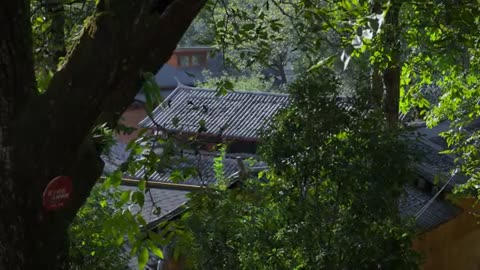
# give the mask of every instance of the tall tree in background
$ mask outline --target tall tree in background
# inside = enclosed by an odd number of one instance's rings
[[[194,0],[148,1],[99,1],[94,14],[89,18],[80,36],[59,69],[55,72],[45,93],[39,93],[35,79],[32,34],[29,0],[3,1],[0,6],[0,123],[0,226],[0,269],[60,269],[62,265],[62,253],[66,251],[65,242],[68,226],[87,197],[93,185],[100,175],[103,165],[99,157],[101,146],[92,139],[91,131],[96,124],[106,123],[114,126],[120,115],[133,99],[141,85],[141,72],[156,72],[168,58],[183,34],[205,2]],[[73,180],[73,198],[66,208],[57,211],[46,211],[42,206],[42,194],[49,181],[58,175],[69,175]]]
[[[283,50],[288,53],[279,63],[292,63],[297,74],[326,65],[333,67],[342,78],[342,83],[347,93],[353,86],[352,75],[356,73],[370,73],[373,92],[384,111],[386,125],[392,128],[397,126],[399,117],[413,107],[418,107],[424,114],[437,105],[429,102],[422,93],[426,85],[442,85],[446,91],[444,79],[449,78],[456,82],[464,80],[458,74],[468,72],[473,73],[477,54],[480,6],[476,0],[460,1],[447,0],[429,1],[414,1],[378,0],[374,1],[356,0],[339,1],[319,0],[312,1],[298,0],[286,1],[266,0],[244,4],[233,1],[224,1],[208,7],[213,10],[210,24],[216,34],[214,45],[227,51],[233,59],[239,58],[243,62],[266,66],[276,63]],[[453,69],[457,75],[452,74]]]
[[[417,269],[417,257],[411,247],[413,232],[409,222],[400,218],[398,214],[398,202],[405,184],[412,176],[409,166],[410,156],[407,141],[399,139],[396,130],[385,130],[381,111],[371,99],[370,86],[364,84],[357,90],[364,93],[358,98],[346,99],[339,96],[339,83],[329,69],[321,69],[298,80],[290,86],[291,105],[279,113],[265,134],[262,157],[271,168],[260,173],[259,178],[240,179],[239,187],[232,189],[212,188],[194,195],[190,203],[191,209],[183,220],[188,228],[179,242],[185,256],[192,261],[192,269],[410,269]]]
[[[313,63],[298,73],[312,72],[324,66],[332,66],[337,72],[337,76],[348,79],[351,73],[366,75],[363,80],[371,85],[367,94],[374,97],[372,110],[382,109],[377,123],[353,127],[355,120],[347,122],[346,133],[324,134],[327,125],[320,125],[323,115],[317,115],[336,102],[313,103],[314,95],[294,101],[294,109],[284,116],[272,134],[273,144],[267,159],[277,175],[269,178],[271,186],[252,183],[246,185],[246,192],[238,191],[216,192],[194,198],[190,223],[196,243],[190,246],[194,259],[213,268],[247,269],[251,268],[270,269],[318,268],[333,269],[381,268],[390,269],[414,269],[409,259],[397,260],[410,242],[403,237],[403,243],[393,234],[381,240],[395,240],[384,246],[400,248],[382,256],[377,243],[368,244],[370,230],[362,232],[362,226],[379,229],[383,222],[361,221],[353,228],[347,227],[354,222],[342,222],[341,211],[345,210],[348,216],[356,216],[355,210],[367,211],[357,216],[375,215],[384,210],[374,208],[380,205],[390,207],[390,214],[394,212],[395,193],[368,198],[372,190],[392,192],[391,186],[381,186],[381,180],[394,180],[398,175],[377,177],[380,181],[368,182],[378,176],[371,176],[357,184],[343,186],[342,182],[357,181],[369,166],[376,163],[365,159],[383,147],[387,136],[399,126],[399,117],[414,107],[420,110],[420,117],[431,126],[445,119],[451,120],[452,129],[443,135],[459,159],[462,171],[471,178],[463,190],[474,191],[473,195],[478,196],[480,179],[480,155],[478,149],[480,142],[480,131],[469,130],[472,120],[480,118],[480,85],[478,81],[480,66],[480,5],[476,0],[464,1],[445,0],[431,1],[366,1],[358,0],[336,1],[282,1],[270,0],[248,7],[260,13],[274,6],[280,6],[296,31],[294,47],[308,57],[313,58]],[[251,45],[251,36],[263,35],[262,44],[249,57],[255,59],[270,58],[269,53],[261,49],[273,43],[268,29],[259,24],[249,25],[240,20],[223,20],[215,24],[216,31],[225,35],[217,43],[230,42],[232,46],[241,48],[243,44]],[[317,44],[329,42],[317,37],[316,31],[329,34],[321,37],[333,37],[341,41],[331,48],[332,54],[324,53]],[[329,195],[347,193],[338,200],[332,199],[340,211],[331,215],[335,206],[322,208],[322,203],[328,203]],[[226,18],[241,18],[243,11],[225,8]],[[334,130],[342,127],[341,113],[332,113]],[[318,199],[308,194],[324,188],[321,199],[312,203],[313,208],[308,208],[309,201]],[[375,131],[378,140],[363,145],[364,135]],[[358,171],[346,174],[347,178],[343,179],[342,169],[353,166],[358,162]],[[344,144],[328,154],[329,145],[338,139]],[[379,164],[395,167],[396,162],[381,163],[393,157],[380,158]],[[351,235],[367,236],[357,246]],[[330,227],[324,216],[337,218]],[[327,239],[316,239],[323,237],[322,228],[331,233]],[[397,153],[392,149],[379,151],[380,157],[383,153]],[[349,162],[341,161],[343,153],[348,153]],[[312,222],[319,222],[312,228],[304,229]],[[230,219],[218,219],[218,212]],[[369,172],[382,174],[378,167]],[[304,202],[304,209],[294,207]],[[382,170],[393,172],[399,167]],[[343,244],[336,250],[336,241]],[[360,95],[355,87],[353,96]],[[300,91],[296,98],[307,93]],[[320,242],[322,247],[311,247]],[[355,257],[365,251],[365,256]],[[314,108],[320,103],[325,107]],[[377,255],[382,257],[370,262]],[[351,112],[344,115],[352,118]],[[193,238],[187,238],[189,245]]]

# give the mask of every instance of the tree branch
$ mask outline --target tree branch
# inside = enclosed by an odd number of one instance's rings
[[[33,145],[25,154],[50,152],[47,160],[39,158],[29,166],[48,168],[48,174],[56,175],[70,164],[81,143],[89,136],[92,128],[100,117],[102,121],[115,125],[121,113],[131,102],[142,85],[141,72],[156,72],[167,61],[183,34],[206,1],[190,0],[174,0],[160,15],[156,11],[153,1],[133,1],[113,0],[99,5],[95,14],[86,25],[82,35],[77,44],[67,56],[65,63],[55,74],[45,95],[31,99],[28,108],[17,120],[18,133],[24,134],[35,130],[36,134]],[[29,157],[30,163],[35,160]]]

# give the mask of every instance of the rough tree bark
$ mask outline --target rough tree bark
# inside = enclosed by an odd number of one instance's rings
[[[24,106],[25,101],[32,95],[34,89],[33,60],[31,52],[31,31],[29,26],[28,1],[1,1],[0,6],[0,129],[0,269],[23,269],[16,266],[19,261],[24,261],[26,254],[31,252],[26,250],[26,243],[29,231],[26,225],[30,218],[25,214],[28,210],[29,198],[25,189],[29,184],[22,179],[18,179],[15,172],[20,168],[20,164],[14,164],[18,158],[15,154],[17,149],[14,140],[13,120],[15,116]]]
[[[0,223],[0,269],[60,269],[62,264],[62,250],[64,250],[67,229],[79,208],[85,201],[92,187],[100,175],[103,167],[96,147],[91,139],[91,128],[100,121],[115,124],[122,111],[130,104],[141,85],[141,72],[156,72],[168,59],[181,37],[206,0],[136,1],[112,0],[100,1],[95,14],[89,21],[78,43],[68,55],[64,65],[56,72],[45,94],[41,95],[36,94],[32,55],[31,27],[29,20],[29,0],[0,1],[0,108]],[[69,175],[73,180],[73,199],[64,209],[52,212],[42,208],[42,193],[49,181],[59,175]]]

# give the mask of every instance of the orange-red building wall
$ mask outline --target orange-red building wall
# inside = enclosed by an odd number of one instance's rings
[[[464,210],[456,218],[434,229],[422,234],[414,241],[413,245],[414,249],[424,256],[424,262],[421,268],[423,270],[480,270],[480,218],[474,214],[480,214],[480,207],[473,207],[473,200],[463,200],[457,204]]]

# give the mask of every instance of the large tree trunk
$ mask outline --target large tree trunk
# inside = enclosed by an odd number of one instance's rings
[[[103,165],[96,147],[91,139],[91,128],[101,120],[114,124],[122,112],[133,99],[141,85],[141,72],[156,72],[169,57],[188,26],[204,4],[205,0],[137,1],[111,0],[99,2],[95,16],[91,19],[77,45],[67,56],[66,62],[55,74],[45,94],[41,95],[36,94],[33,68],[29,2],[25,0],[0,1],[0,103],[0,269],[61,269],[66,250],[67,229],[101,173]],[[58,175],[69,175],[73,180],[72,200],[65,208],[57,211],[48,211],[42,207],[42,194],[49,181]]]
[[[17,147],[15,143],[13,120],[17,113],[24,107],[24,103],[33,92],[34,86],[33,63],[31,41],[31,31],[29,25],[29,1],[17,1],[1,1],[0,6],[0,138],[0,269],[29,269],[32,264],[28,264],[29,257],[33,252],[30,244],[31,236],[29,230],[32,217],[28,215],[28,210],[30,201],[29,194],[30,183],[23,178],[19,178],[16,172],[22,169],[22,164],[18,162]],[[31,136],[35,136],[32,131]]]

